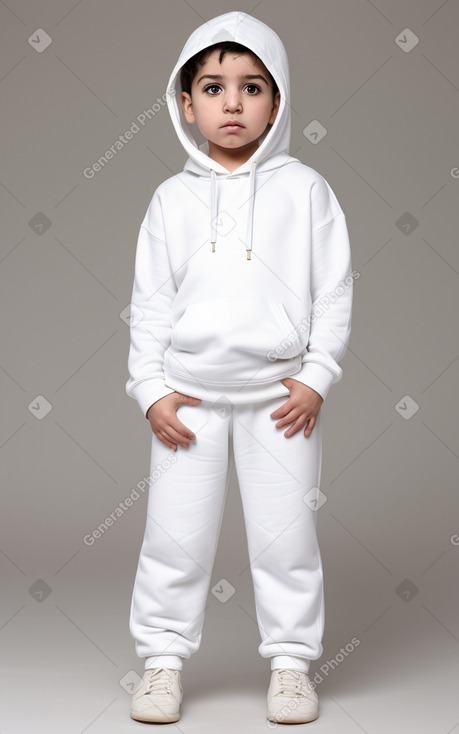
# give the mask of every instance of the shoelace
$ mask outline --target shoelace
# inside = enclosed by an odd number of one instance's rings
[[[173,675],[164,669],[161,668],[151,670],[147,680],[147,692],[161,692],[169,694],[171,690]]]
[[[303,687],[303,683],[301,673],[290,669],[282,669],[279,673],[279,677],[280,693],[297,694],[302,694],[306,696],[308,695],[309,689],[307,683]]]

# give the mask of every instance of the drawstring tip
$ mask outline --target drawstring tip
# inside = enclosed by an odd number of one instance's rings
[[[213,242],[211,243],[212,245],[212,252],[215,252],[215,244],[217,243]]]
[[[251,250],[247,250],[247,260],[251,260],[251,252],[252,252]]]

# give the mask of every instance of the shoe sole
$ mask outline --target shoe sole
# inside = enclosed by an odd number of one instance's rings
[[[181,715],[180,713],[172,714],[168,716],[155,713],[148,715],[148,713],[137,713],[130,711],[130,717],[135,720],[138,721],[150,723],[171,723],[176,722],[180,719]]]
[[[277,718],[276,714],[272,714],[268,712],[267,717],[268,720],[277,724],[296,724],[307,723],[311,722],[315,720],[319,717],[319,711],[314,715],[307,718],[303,717],[293,717],[295,716],[287,717]]]

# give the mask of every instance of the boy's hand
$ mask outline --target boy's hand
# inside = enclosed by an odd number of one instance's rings
[[[307,424],[307,426],[304,432],[305,437],[309,437],[314,427],[318,413],[324,400],[320,394],[308,386],[292,378],[288,377],[280,380],[290,391],[290,396],[285,403],[269,415],[275,419],[280,419],[276,425],[276,428],[280,428],[288,424],[294,423],[284,434],[285,438],[289,438],[301,429]]]
[[[177,450],[177,445],[188,448],[190,440],[196,440],[195,434],[179,420],[176,413],[179,406],[183,404],[192,405],[198,405],[202,400],[177,392],[169,394],[155,402],[148,410],[146,415],[150,423],[152,430],[159,440],[167,446],[175,451]]]

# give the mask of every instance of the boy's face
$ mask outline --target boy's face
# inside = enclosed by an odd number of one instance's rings
[[[274,100],[272,83],[265,67],[259,60],[255,62],[249,54],[225,53],[221,65],[218,60],[220,51],[216,50],[208,58],[204,66],[200,68],[192,82],[191,96],[184,91],[181,96],[182,106],[186,121],[191,124],[195,122],[201,132],[209,142],[209,156],[231,170],[246,161],[258,147],[258,139],[265,130],[268,124],[273,124],[276,118],[280,101],[280,92],[276,93]],[[229,121],[237,121],[239,126],[228,126]]]

